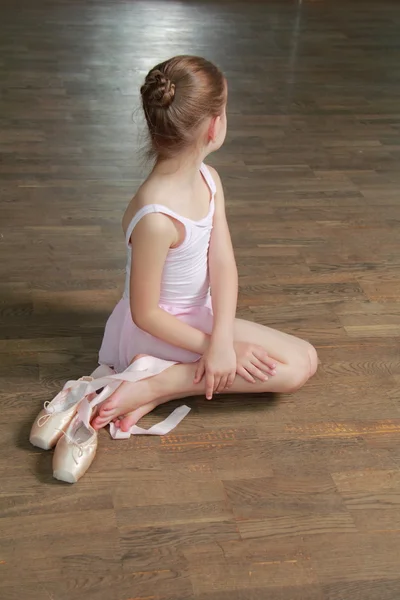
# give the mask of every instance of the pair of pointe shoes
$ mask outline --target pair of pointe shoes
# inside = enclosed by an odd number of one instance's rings
[[[46,402],[43,409],[36,418],[32,426],[29,439],[33,445],[46,450],[56,447],[53,457],[53,476],[57,479],[70,483],[75,483],[83,476],[93,461],[97,450],[97,433],[90,424],[90,419],[92,410],[88,398],[98,389],[104,387],[103,391],[96,397],[94,405],[102,401],[107,397],[120,385],[121,381],[110,381],[110,377],[114,375],[114,371],[106,366],[102,365],[95,370],[90,377],[83,377],[76,381],[68,381],[61,392],[50,402]],[[82,416],[80,407],[86,399],[85,411]]]
[[[53,457],[53,475],[56,479],[70,483],[75,483],[85,474],[96,456],[98,435],[90,423],[94,407],[106,400],[125,380],[132,383],[158,374],[175,363],[147,356],[140,358],[131,364],[123,373],[115,374],[113,370],[104,365],[97,368],[90,377],[84,377],[76,381],[68,381],[61,392],[50,402],[46,402],[44,408],[37,416],[31,429],[30,441],[33,445],[46,450],[56,447]],[[110,423],[110,435],[116,439],[126,438],[133,434],[164,435],[171,432],[190,410],[187,406],[180,406],[166,420],[146,430],[134,425],[129,432],[121,432],[114,423]],[[99,394],[94,393],[102,388]]]

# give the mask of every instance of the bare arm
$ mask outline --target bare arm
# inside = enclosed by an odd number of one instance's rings
[[[209,346],[200,361],[195,376],[195,382],[199,382],[204,375],[206,379],[206,398],[211,399],[214,392],[221,392],[232,385],[235,377],[237,365],[233,334],[238,292],[238,275],[228,226],[226,218],[224,196],[221,182],[217,173],[212,169],[213,176],[216,183],[215,208],[214,220],[209,251],[209,260],[210,280],[214,318],[213,330]]]
[[[131,239],[132,249],[132,258],[130,288],[130,306],[133,320],[138,327],[150,334],[172,345],[177,346],[198,354],[203,355],[209,344],[209,337],[201,331],[186,324],[159,307],[161,284],[164,265],[169,249],[177,240],[177,232],[171,220],[163,214],[152,214],[144,216],[135,228]]]
[[[210,242],[209,259],[210,279],[214,317],[214,325],[212,335],[212,340],[216,339],[221,340],[225,343],[233,344],[233,326],[236,313],[238,289],[238,277],[236,264],[229,230],[226,217],[224,195],[221,181],[216,171],[212,169],[213,176],[217,187],[215,199],[215,207],[214,226]]]

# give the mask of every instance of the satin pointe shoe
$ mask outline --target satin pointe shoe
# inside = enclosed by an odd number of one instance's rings
[[[74,416],[81,401],[86,395],[89,384],[95,380],[114,374],[114,371],[105,365],[101,365],[88,377],[83,377],[76,381],[68,381],[51,402],[45,402],[44,408],[37,416],[32,426],[29,439],[31,444],[45,450],[53,448],[56,444]]]
[[[53,476],[57,479],[69,483],[76,483],[87,471],[95,458],[98,440],[98,433],[90,424],[95,407],[103,402],[125,381],[135,382],[154,375],[176,363],[150,357],[143,357],[131,364],[124,372],[99,379],[90,383],[87,388],[87,395],[79,404],[76,415],[58,442],[53,457]],[[93,400],[89,400],[91,393],[102,388],[104,388]],[[161,435],[151,431],[150,434]]]
[[[69,483],[76,483],[85,473],[95,458],[98,442],[98,436],[96,431],[89,425],[84,424],[79,414],[76,414],[73,418],[67,429],[58,442],[53,457],[53,475],[55,479]]]

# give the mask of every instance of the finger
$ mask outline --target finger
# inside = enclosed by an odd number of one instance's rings
[[[251,363],[259,369],[259,370],[268,375],[274,375],[276,374],[276,370],[270,367],[269,367],[255,356],[253,356],[250,360]]]
[[[223,392],[226,388],[228,376],[222,376],[219,382],[216,392],[219,393]]]
[[[197,367],[194,379],[194,383],[200,383],[204,376],[205,370],[205,366],[203,360],[200,360]]]
[[[250,363],[248,364],[250,365],[246,365],[246,370],[255,378],[263,382],[267,381],[268,377],[264,372],[257,368],[254,364]]]
[[[213,396],[214,386],[214,375],[212,374],[206,374],[206,399],[211,400]]]
[[[255,383],[255,379],[252,376],[243,366],[239,366],[237,369],[237,374],[241,376],[244,380],[250,383]]]
[[[214,390],[213,388],[214,394],[217,391],[220,385],[221,380],[221,376],[220,375],[216,375],[215,377],[214,375]]]
[[[254,356],[255,356],[265,365],[273,370],[275,369],[277,365],[277,361],[269,356],[267,352],[263,349],[260,347],[256,347],[253,351]]]
[[[233,384],[236,376],[236,372],[234,371],[230,373],[227,379],[227,381],[226,388],[229,389]]]

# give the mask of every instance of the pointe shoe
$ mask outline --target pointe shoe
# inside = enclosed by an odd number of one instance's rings
[[[102,365],[95,370],[90,377],[83,377],[76,381],[68,381],[61,392],[59,392],[51,402],[45,402],[44,408],[37,416],[32,426],[29,439],[31,444],[45,450],[49,450],[55,446],[63,433],[67,428],[75,414],[79,404],[86,394],[87,387],[93,380],[108,376],[114,373],[109,367]]]
[[[98,438],[97,433],[91,425],[85,425],[78,413],[72,420],[68,428],[64,433],[58,442],[53,457],[53,476],[57,479],[69,483],[76,483],[85,473],[93,461],[97,450]]]

